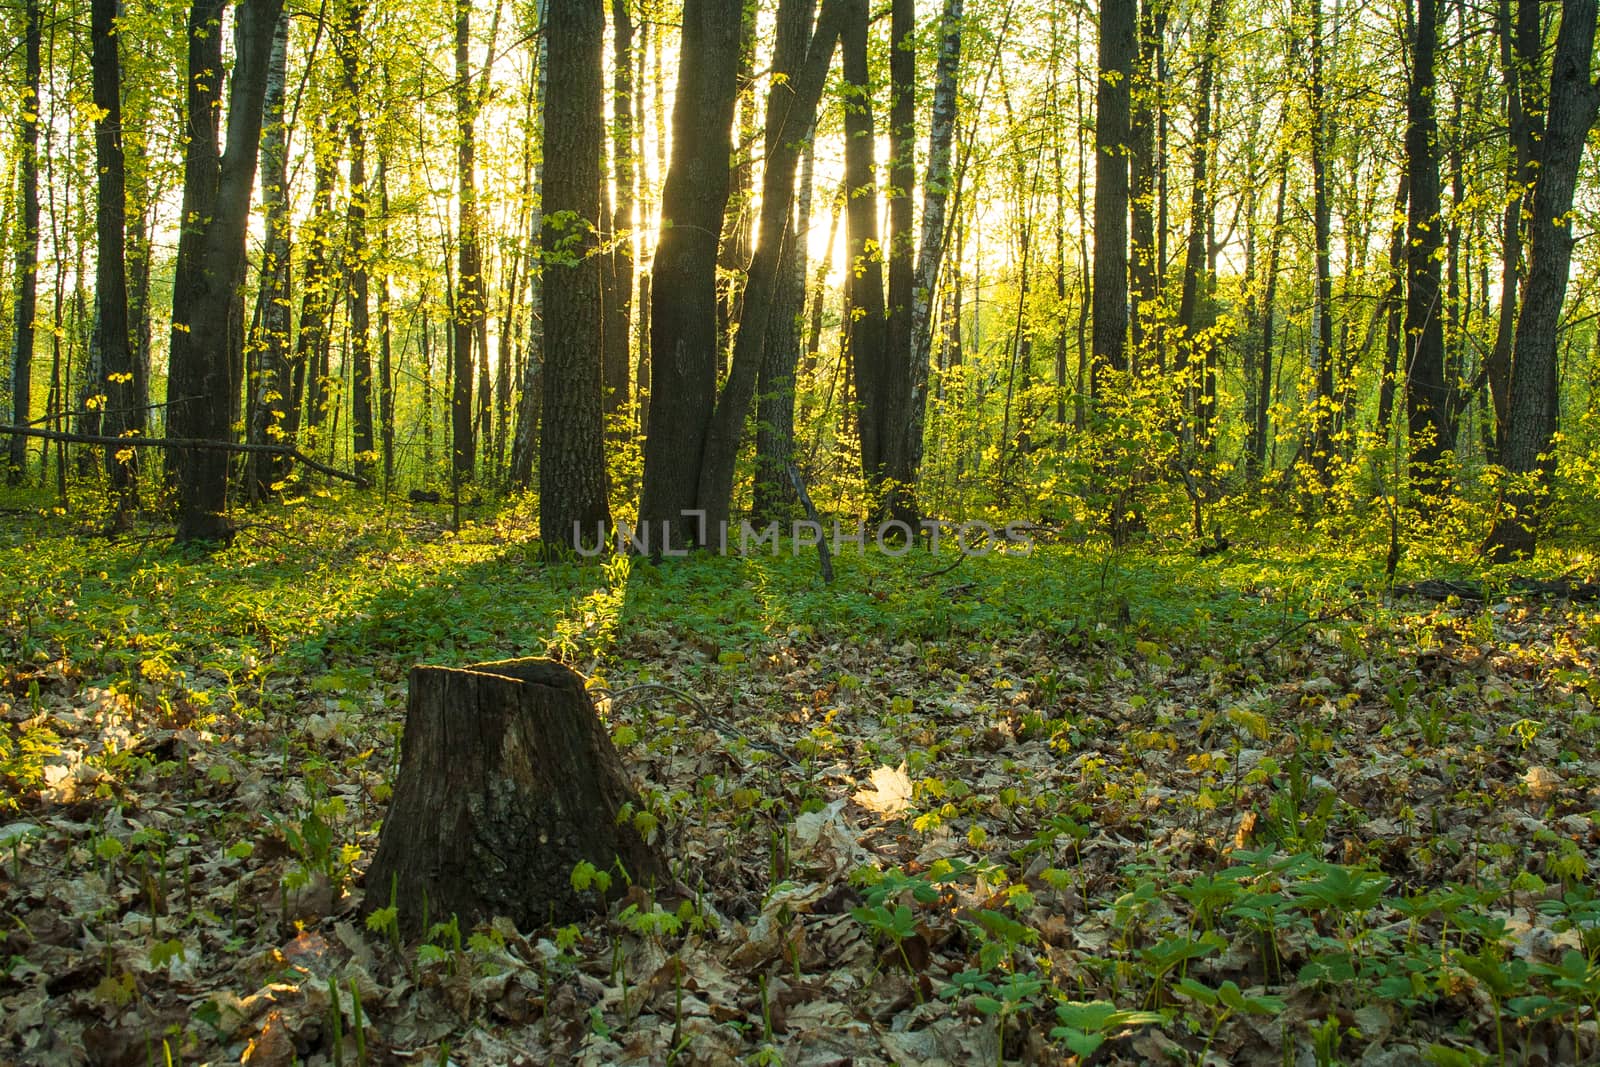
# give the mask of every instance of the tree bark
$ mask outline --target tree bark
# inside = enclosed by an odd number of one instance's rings
[[[914,0],[891,0],[890,58],[889,157],[888,172],[887,293],[882,391],[881,443],[884,478],[884,497],[880,516],[899,520],[915,531],[920,523],[914,491],[916,476],[908,434],[915,381],[912,363],[915,351],[912,331],[914,304],[916,237],[914,228],[916,31]]]
[[[651,272],[651,386],[639,516],[657,538],[668,522],[673,545],[686,543],[687,513],[695,510],[709,420],[715,404],[718,355],[716,274],[718,245],[729,189],[733,110],[736,93],[741,0],[685,0],[678,83],[672,118],[672,160],[662,188],[661,227]]]
[[[544,119],[543,209],[547,219],[542,230],[546,339],[543,390],[544,425],[540,445],[540,531],[545,546],[575,546],[588,537],[603,540],[610,528],[602,406],[602,304],[598,234],[604,117],[602,71],[604,16],[602,0],[566,0],[551,6],[546,21],[549,63]]]
[[[12,422],[21,426],[31,418],[31,383],[35,330],[39,233],[38,145],[41,72],[41,16],[38,0],[24,0],[25,85],[19,127],[17,172],[20,223],[16,245],[11,366]],[[26,439],[13,436],[8,446],[8,482],[17,483],[24,477],[27,459]]]
[[[125,160],[122,144],[120,48],[115,23],[117,0],[93,0],[91,7],[91,54],[93,98],[99,114],[94,127],[97,182],[95,313],[95,343],[103,376],[99,389],[104,395],[102,433],[115,438],[128,431],[130,410],[134,405],[134,365],[130,342],[125,264],[126,214]],[[125,510],[136,470],[132,456],[108,448],[105,459],[108,477],[119,498],[118,518],[126,518]]]
[[[1136,62],[1132,91],[1130,173],[1131,216],[1130,285],[1130,330],[1133,353],[1131,362],[1136,368],[1145,360],[1150,336],[1157,327],[1154,318],[1160,294],[1155,235],[1155,157],[1157,96],[1164,90],[1154,73],[1158,35],[1165,31],[1164,0],[1144,0],[1140,5]]]
[[[1487,379],[1495,418],[1495,434],[1490,458],[1498,461],[1510,418],[1510,385],[1519,291],[1524,276],[1525,212],[1530,211],[1534,179],[1534,144],[1538,122],[1534,112],[1539,103],[1536,86],[1542,47],[1539,0],[1517,0],[1514,24],[1509,0],[1499,0],[1497,15],[1501,67],[1506,93],[1506,119],[1512,150],[1506,166],[1507,196],[1502,218],[1501,293],[1494,344],[1486,362]]]
[[[1511,378],[1509,422],[1504,439],[1502,462],[1515,480],[1507,496],[1514,513],[1500,518],[1490,538],[1490,547],[1497,562],[1534,554],[1537,544],[1544,497],[1557,467],[1553,446],[1559,411],[1557,342],[1560,316],[1568,284],[1574,242],[1572,206],[1582,152],[1600,106],[1600,84],[1590,80],[1590,66],[1595,45],[1597,0],[1564,0],[1552,66],[1546,130],[1541,141],[1529,239],[1530,257],[1526,298],[1517,326]]]
[[[1405,322],[1407,398],[1411,477],[1424,496],[1434,496],[1444,488],[1437,465],[1453,446],[1446,412],[1453,383],[1446,383],[1439,253],[1443,246],[1438,146],[1434,98],[1438,18],[1436,0],[1412,0],[1414,20],[1411,62],[1412,74],[1407,101],[1406,164],[1410,187],[1408,216],[1407,297]]]
[[[1180,341],[1174,362],[1185,394],[1185,408],[1193,411],[1194,421],[1183,437],[1209,437],[1215,388],[1214,347],[1208,335],[1209,323],[1202,321],[1200,306],[1207,271],[1209,212],[1207,201],[1211,147],[1212,99],[1218,43],[1226,13],[1226,0],[1210,0],[1204,32],[1196,98],[1195,134],[1191,170],[1190,218],[1179,310]]]
[[[470,27],[473,0],[455,0],[455,70],[454,89],[457,131],[458,226],[456,294],[452,327],[452,484],[457,487],[474,477],[477,450],[473,418],[474,346],[485,311],[482,285],[475,173],[475,139],[476,97],[472,84],[470,62]]]
[[[1403,327],[1405,306],[1407,249],[1407,226],[1405,221],[1409,199],[1409,176],[1403,168],[1396,189],[1392,217],[1389,256],[1390,285],[1384,296],[1386,326],[1384,362],[1380,381],[1377,425],[1380,439],[1387,443],[1392,420],[1399,373],[1399,358],[1403,345]]]
[[[309,432],[307,451],[316,451],[318,433],[326,419],[330,402],[328,375],[331,318],[337,270],[331,267],[330,251],[334,221],[331,199],[337,175],[337,143],[319,126],[314,127],[311,144],[314,160],[314,185],[311,216],[302,237],[306,246],[299,324],[292,367],[294,399],[290,407],[290,436],[297,433],[301,397],[305,400],[305,422]]]
[[[376,456],[370,326],[370,274],[367,229],[366,141],[363,114],[364,69],[362,33],[365,0],[345,0],[340,5],[336,31],[343,81],[344,98],[340,101],[349,147],[347,238],[345,250],[351,375],[351,410],[352,442],[356,471],[366,478],[371,476]]]
[[[699,510],[704,511],[709,530],[718,530],[729,519],[735,467],[742,435],[762,365],[777,291],[780,287],[782,250],[788,235],[799,151],[812,126],[839,29],[836,3],[826,1],[812,31],[813,0],[788,0],[779,10],[780,40],[775,43],[774,70],[779,73],[768,96],[766,126],[766,163],[762,177],[759,242],[753,254],[741,301],[741,312],[729,374],[717,400],[706,440],[697,493]]]
[[[1310,34],[1310,149],[1313,191],[1313,220],[1315,271],[1314,319],[1317,327],[1311,358],[1315,381],[1312,414],[1311,465],[1320,482],[1326,483],[1332,450],[1331,431],[1333,408],[1333,341],[1331,255],[1331,207],[1328,185],[1328,170],[1331,153],[1331,130],[1327,115],[1322,0],[1310,0],[1311,19]]]
[[[947,209],[952,183],[951,154],[957,115],[957,94],[962,42],[963,0],[945,0],[934,83],[926,176],[924,186],[922,227],[913,277],[909,367],[911,379],[905,448],[912,482],[918,478],[923,458],[928,379],[932,348],[932,320],[933,298],[948,239]]]
[[[503,915],[525,930],[572,922],[604,906],[603,895],[574,888],[573,869],[585,862],[610,876],[614,896],[631,884],[653,889],[667,887],[670,876],[665,858],[619,812],[641,804],[579,675],[550,660],[520,659],[453,668],[418,666],[411,670],[400,770],[374,859],[366,875],[365,910],[396,906],[400,928],[408,936],[422,935],[423,911],[444,922],[453,915],[464,929]]]
[[[875,170],[875,129],[868,59],[868,6],[866,0],[846,0],[841,40],[845,97],[846,230],[850,278],[844,330],[849,360],[853,370],[862,473],[868,488],[869,509],[876,511],[885,474],[886,394],[889,362],[884,303],[883,258],[879,227],[878,192]]]
[[[293,392],[288,354],[291,328],[291,254],[288,191],[288,130],[284,115],[288,17],[282,12],[275,27],[264,100],[263,128],[259,151],[265,229],[259,277],[254,345],[256,368],[247,439],[255,443],[293,441],[289,436],[289,403]],[[253,500],[266,498],[288,470],[283,457],[255,453],[247,465],[247,489]]]
[[[174,437],[224,441],[233,440],[232,414],[241,384],[231,374],[231,332],[236,323],[234,310],[244,275],[246,233],[257,162],[270,53],[283,0],[244,0],[237,12],[225,148],[220,153],[217,128],[221,99],[221,0],[198,0],[189,12],[189,84],[186,113],[190,138],[185,150],[184,221],[175,273],[168,398],[168,434]],[[224,453],[213,450],[177,450],[176,455],[179,513],[177,535],[178,542],[230,541],[233,530],[226,516],[228,467]]]
[[[1131,137],[1131,83],[1135,54],[1137,0],[1100,0],[1098,80],[1095,131],[1094,275],[1092,301],[1092,392],[1098,397],[1100,373],[1106,370],[1127,371],[1129,179],[1128,148]]]
[[[613,39],[613,118],[611,130],[615,199],[609,225],[611,235],[606,274],[604,353],[604,394],[606,415],[617,414],[627,405],[632,371],[629,346],[634,262],[632,251],[634,220],[633,80],[632,75],[633,27],[628,0],[611,0]]]

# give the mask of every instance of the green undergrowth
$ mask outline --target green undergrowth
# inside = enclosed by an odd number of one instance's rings
[[[1153,538],[1126,548],[1042,529],[1032,553],[839,552],[830,586],[809,546],[742,557],[546,561],[527,503],[474,510],[455,532],[443,511],[333,495],[255,512],[233,547],[208,555],[174,549],[156,528],[108,540],[71,516],[21,509],[0,523],[0,909],[4,909],[1,1052],[22,1062],[69,1062],[78,1041],[141,1060],[220,1060],[274,1038],[254,997],[278,982],[274,1010],[301,1059],[510,1062],[508,1048],[585,1062],[793,1062],[824,1046],[855,1061],[1354,1063],[1380,1049],[1395,1062],[1571,1061],[1600,1055],[1600,901],[1596,897],[1600,614],[1582,606],[1509,597],[1436,603],[1389,594],[1380,537],[1333,545],[1309,531],[1266,529],[1204,559],[1185,540]],[[422,943],[402,942],[394,916],[427,902],[392,900],[364,928],[353,912],[397,769],[408,667],[551,654],[587,674],[641,799],[627,817],[665,847],[690,900],[661,902],[637,886],[591,923],[560,929],[466,928],[426,915]],[[1511,578],[1420,547],[1396,577],[1473,576],[1495,592]],[[1546,559],[1536,577],[1584,571],[1592,558]],[[575,870],[584,887],[626,873]]]

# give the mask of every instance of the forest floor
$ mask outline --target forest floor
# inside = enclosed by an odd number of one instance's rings
[[[1600,755],[1600,614],[1590,605],[1512,596],[1435,602],[1384,595],[1374,559],[1244,543],[1202,561],[1184,546],[1042,545],[1030,555],[841,555],[830,587],[809,555],[544,565],[525,509],[488,512],[453,534],[440,510],[316,498],[260,514],[232,549],[203,558],[155,537],[109,542],[54,514],[10,513],[0,523],[0,1061],[23,1064],[856,1063],[1553,1064],[1600,1058]],[[397,765],[409,666],[549,654],[584,672],[642,801],[635,824],[659,840],[693,899],[674,909],[635,886],[590,922],[550,929],[440,924],[411,944],[361,921],[362,883]]]

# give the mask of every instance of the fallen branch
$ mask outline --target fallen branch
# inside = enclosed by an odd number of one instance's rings
[[[137,436],[120,437],[75,433],[0,424],[0,435],[31,437],[63,442],[114,447],[156,447],[280,455],[290,458],[316,472],[350,482],[363,489],[371,484],[363,477],[320,463],[291,446],[281,445],[178,438],[156,438]]]
[[[802,475],[796,466],[792,463],[787,466],[787,474],[799,500],[804,508],[809,519],[818,531],[817,549],[821,571],[825,584],[831,584],[834,578],[830,551],[822,534],[822,526],[820,516],[806,488]]]

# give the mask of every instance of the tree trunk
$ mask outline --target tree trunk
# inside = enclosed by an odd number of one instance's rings
[[[306,250],[299,323],[293,362],[294,392],[291,420],[297,420],[302,395],[305,400],[305,419],[310,435],[304,451],[315,452],[318,434],[328,414],[329,394],[327,371],[336,271],[330,268],[330,249],[333,225],[332,196],[337,176],[337,142],[319,126],[314,127],[311,142],[314,159],[314,185],[311,216],[305,231]],[[291,435],[299,426],[290,426]]]
[[[1402,167],[1393,207],[1389,256],[1390,285],[1384,297],[1386,326],[1384,363],[1380,380],[1377,424],[1380,440],[1388,443],[1399,373],[1399,357],[1403,347],[1403,323],[1405,310],[1407,233],[1405,220],[1409,198],[1409,176]]]
[[[611,130],[615,199],[610,221],[611,243],[606,274],[604,352],[604,394],[606,415],[616,414],[628,404],[631,373],[629,340],[633,291],[634,176],[632,55],[633,51],[633,27],[628,0],[611,0],[613,35],[613,120]]]
[[[933,297],[948,241],[947,205],[952,192],[951,154],[957,115],[957,95],[962,39],[963,0],[945,0],[934,83],[926,176],[924,186],[922,227],[912,285],[911,350],[909,358],[911,383],[905,447],[912,481],[918,478],[923,457],[928,378],[932,348],[932,319]]]
[[[1149,334],[1156,328],[1155,317],[1160,288],[1155,242],[1155,185],[1156,103],[1162,88],[1154,73],[1158,34],[1164,31],[1165,10],[1158,15],[1156,10],[1165,0],[1143,0],[1140,6],[1135,74],[1132,87],[1131,148],[1129,159],[1131,196],[1130,305],[1130,330],[1133,352],[1132,363],[1136,368],[1145,360]]]
[[[752,513],[758,522],[787,518],[796,496],[788,471],[794,460],[795,373],[798,365],[807,268],[805,227],[798,225],[784,241],[764,348],[756,405],[756,466]],[[810,171],[810,154],[808,149],[806,171]],[[804,195],[809,194],[809,180]]]
[[[1268,252],[1261,313],[1261,348],[1255,410],[1251,414],[1251,430],[1256,468],[1263,473],[1271,472],[1268,463],[1268,445],[1271,434],[1270,415],[1275,383],[1273,342],[1276,311],[1276,301],[1281,249],[1286,210],[1288,177],[1288,154],[1285,150],[1280,156],[1278,168],[1279,176],[1273,225],[1268,237]]]
[[[602,894],[573,887],[574,868],[585,862],[610,875],[615,896],[629,884],[655,889],[669,884],[668,862],[619,812],[641,805],[579,675],[552,660],[520,659],[452,668],[420,666],[411,669],[401,765],[374,859],[366,875],[365,910],[397,906],[399,927],[408,936],[425,935],[423,913],[446,922],[452,915],[466,928],[504,915],[524,930],[572,922],[604,906]]]
[[[756,0],[744,0],[741,7],[737,77],[737,133],[733,143],[733,151],[730,196],[726,205],[719,254],[718,305],[719,379],[731,365],[734,326],[741,320],[743,294],[753,250],[752,218],[755,210],[754,187],[754,156],[757,131],[754,69],[758,7]]]
[[[11,365],[12,423],[19,426],[28,424],[31,416],[31,383],[35,330],[39,233],[38,144],[41,73],[41,17],[38,0],[26,0],[24,25],[26,77],[19,124],[17,176],[20,199],[18,240],[16,244]],[[24,478],[27,459],[26,438],[14,435],[8,442],[8,480],[14,483]]]
[[[889,130],[887,268],[887,292],[880,434],[885,488],[881,517],[892,517],[915,531],[920,523],[915,496],[916,475],[908,434],[915,381],[913,335],[915,235],[914,226],[915,160],[915,65],[916,53],[914,0],[891,0]]]
[[[1137,0],[1101,0],[1095,144],[1094,265],[1092,318],[1093,354],[1091,373],[1093,394],[1099,395],[1098,377],[1102,370],[1127,371],[1129,182],[1128,147],[1131,135],[1131,83],[1135,54]]]
[[[1407,398],[1411,475],[1424,497],[1437,495],[1444,487],[1437,464],[1453,446],[1446,416],[1449,392],[1455,387],[1445,379],[1443,321],[1439,253],[1443,246],[1435,107],[1435,61],[1438,19],[1435,0],[1414,0],[1413,44],[1407,109],[1406,162],[1409,182],[1406,332]]]
[[[473,428],[474,345],[485,310],[482,287],[475,173],[475,135],[476,97],[472,86],[470,64],[470,27],[473,0],[455,0],[455,74],[454,87],[457,133],[458,226],[456,295],[452,328],[452,485],[457,487],[473,478],[477,451]]]
[[[1210,0],[1199,68],[1192,166],[1189,227],[1179,311],[1180,340],[1174,362],[1183,390],[1186,410],[1193,410],[1194,422],[1183,433],[1184,439],[1208,438],[1212,414],[1206,399],[1197,400],[1197,393],[1203,390],[1208,397],[1215,395],[1209,323],[1203,321],[1200,309],[1207,267],[1209,210],[1207,202],[1211,145],[1212,97],[1217,48],[1226,12],[1225,0]],[[1203,375],[1207,380],[1202,384],[1195,379]]]
[[[1331,427],[1333,407],[1333,341],[1331,255],[1331,208],[1328,186],[1328,169],[1331,152],[1331,129],[1327,118],[1322,0],[1311,0],[1310,147],[1313,193],[1313,220],[1315,271],[1316,276],[1313,315],[1317,328],[1311,359],[1315,380],[1312,415],[1311,465],[1320,483],[1326,482],[1331,454]]]
[[[1552,445],[1558,421],[1559,393],[1557,346],[1560,315],[1568,284],[1574,241],[1571,211],[1582,152],[1600,106],[1600,85],[1590,80],[1590,65],[1595,44],[1597,0],[1564,0],[1552,66],[1547,123],[1540,145],[1538,175],[1533,195],[1528,286],[1517,328],[1511,378],[1509,422],[1504,438],[1502,463],[1516,480],[1507,498],[1516,513],[1499,519],[1489,544],[1497,562],[1534,554],[1544,499],[1557,465]]]
[[[826,2],[812,33],[813,0],[791,0],[779,8],[780,41],[775,42],[774,69],[779,75],[769,93],[759,237],[741,299],[741,313],[729,375],[719,395],[705,443],[697,492],[698,508],[704,512],[708,530],[718,530],[729,520],[734,475],[742,434],[762,365],[776,295],[782,283],[781,257],[789,226],[800,145],[812,126],[839,29],[838,4]]]
[[[370,478],[376,456],[374,425],[370,324],[370,276],[367,232],[366,139],[362,113],[364,81],[362,32],[365,0],[344,0],[335,35],[340,55],[344,95],[343,101],[350,157],[348,174],[347,241],[345,248],[350,348],[352,449],[355,454],[355,470],[360,477]]]
[[[379,321],[379,355],[377,376],[379,429],[384,488],[386,493],[393,487],[395,460],[395,372],[392,340],[390,218],[386,153],[379,152],[376,179],[379,202],[379,238],[378,260],[381,265],[378,299]]]
[[[698,486],[710,415],[715,407],[717,363],[717,251],[729,189],[733,110],[736,96],[741,0],[685,0],[678,83],[672,118],[672,158],[661,193],[661,229],[651,270],[651,387],[639,516],[659,540],[662,523],[670,523],[670,542],[683,544],[690,512],[697,508]]]
[[[884,309],[883,257],[880,236],[875,161],[875,130],[868,59],[869,12],[866,0],[847,0],[841,38],[845,97],[845,164],[848,201],[846,208],[848,261],[851,274],[845,318],[845,338],[854,375],[862,472],[867,485],[869,510],[876,510],[885,472],[886,393],[888,355]]]
[[[245,266],[245,240],[256,169],[270,51],[283,0],[245,0],[237,11],[225,150],[219,152],[217,129],[222,79],[197,77],[200,72],[222,70],[221,41],[217,28],[223,10],[222,0],[200,0],[191,8],[188,27],[189,78],[182,231],[175,273],[168,398],[168,433],[172,437],[232,441],[232,414],[240,384],[231,377],[230,352],[236,305]],[[228,541],[234,532],[226,516],[228,466],[225,454],[215,450],[178,450],[176,460],[179,507],[178,542]]]
[[[125,161],[122,145],[120,41],[115,31],[116,0],[92,0],[91,13],[93,96],[99,115],[95,124],[95,148],[97,172],[97,202],[96,233],[98,245],[95,287],[95,341],[102,377],[95,389],[104,393],[102,433],[116,438],[128,431],[134,390],[133,357],[130,343],[125,265],[126,215]],[[113,448],[106,451],[106,468],[112,487],[119,497],[118,522],[125,520],[135,473],[133,457]]]
[[[529,269],[528,328],[514,435],[508,477],[509,485],[524,490],[531,485],[534,463],[538,450],[538,431],[542,416],[544,348],[542,271]],[[548,59],[548,39],[542,31],[528,36],[536,41],[532,53],[534,93],[530,123],[537,123],[542,138],[544,101],[547,89]],[[543,239],[543,155],[532,164],[528,195],[530,199],[530,244]],[[542,30],[546,6],[545,0],[537,0],[531,29]]]
[[[1499,0],[1497,14],[1501,69],[1506,92],[1506,118],[1512,150],[1506,166],[1507,196],[1502,218],[1501,297],[1493,348],[1486,361],[1487,378],[1495,419],[1495,436],[1490,458],[1498,462],[1510,417],[1510,385],[1519,289],[1524,276],[1524,214],[1531,209],[1536,118],[1529,106],[1537,103],[1536,81],[1542,47],[1539,0],[1517,0],[1514,26],[1509,0]]]
[[[293,392],[288,354],[291,328],[291,255],[288,189],[288,130],[284,115],[288,17],[282,13],[275,27],[264,100],[263,129],[259,152],[265,230],[259,278],[254,346],[257,368],[248,439],[255,443],[292,443],[288,406]],[[247,464],[247,490],[253,499],[266,498],[288,470],[285,457],[259,453],[251,456]]]
[[[542,231],[546,339],[543,390],[544,427],[540,445],[540,531],[545,546],[575,546],[589,536],[603,540],[610,528],[602,407],[602,313],[598,240],[603,129],[602,57],[604,20],[602,0],[565,0],[551,6],[546,21],[549,50],[548,92],[544,107],[544,143],[547,161],[543,177],[543,210],[548,217]]]

